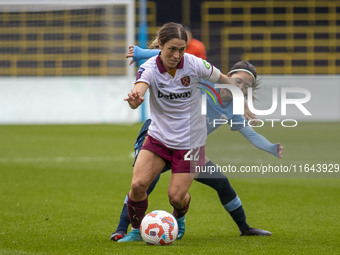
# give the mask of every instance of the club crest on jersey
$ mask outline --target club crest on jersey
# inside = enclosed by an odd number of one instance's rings
[[[140,79],[142,74],[145,70],[144,68],[139,68],[139,69],[136,76],[136,80]]]
[[[190,77],[188,76],[184,76],[186,77],[183,77],[180,79],[183,86],[188,87],[190,84]]]

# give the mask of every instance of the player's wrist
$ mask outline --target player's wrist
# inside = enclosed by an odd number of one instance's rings
[[[137,105],[132,102],[128,101],[129,106],[131,109],[135,109],[139,106]]]

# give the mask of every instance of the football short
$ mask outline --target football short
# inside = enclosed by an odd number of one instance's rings
[[[194,172],[196,167],[204,165],[205,155],[205,145],[195,149],[185,150],[178,150],[169,148],[159,141],[155,139],[149,135],[147,135],[143,144],[142,149],[150,151],[154,153],[163,158],[167,165],[171,165],[172,173],[187,173]]]
[[[133,165],[133,167],[137,159],[139,153],[141,149],[146,136],[147,136],[148,129],[151,123],[151,119],[147,119],[143,125],[136,139],[136,141],[134,147],[134,153],[135,159]],[[166,162],[166,166],[163,168],[162,173],[167,171],[171,169],[171,166],[169,162]]]

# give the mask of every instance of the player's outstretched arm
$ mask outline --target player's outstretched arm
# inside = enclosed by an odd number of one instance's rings
[[[159,54],[160,50],[158,49],[143,49],[137,46],[129,46],[128,51],[127,55],[126,53],[126,58],[133,58],[129,63],[129,65],[137,61],[142,60],[148,59]]]
[[[134,87],[128,95],[128,97],[123,99],[125,100],[123,101],[127,101],[132,109],[136,109],[137,108],[143,103],[145,99],[144,96],[149,86],[147,83],[141,82],[137,82]]]
[[[283,148],[283,147],[280,143],[274,144],[270,143],[265,137],[257,133],[254,129],[249,126],[247,126],[240,129],[239,130],[240,133],[252,144],[256,147],[260,149],[268,152],[277,157],[282,158]]]

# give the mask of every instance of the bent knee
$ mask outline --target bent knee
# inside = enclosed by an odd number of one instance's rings
[[[138,194],[145,193],[148,187],[148,186],[145,182],[138,180],[134,181],[132,181],[131,186],[131,192],[134,194]]]
[[[180,192],[175,190],[173,191],[168,191],[168,195],[170,203],[176,207],[182,207],[184,203],[187,192]]]

